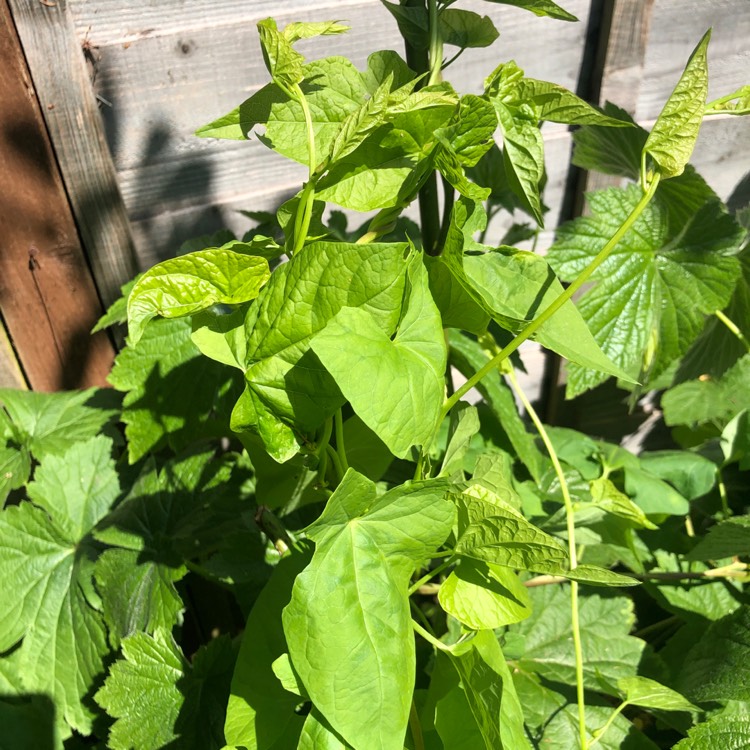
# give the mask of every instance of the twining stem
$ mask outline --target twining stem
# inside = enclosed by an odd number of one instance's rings
[[[292,90],[294,97],[301,106],[306,124],[308,147],[308,181],[303,190],[297,209],[297,217],[295,221],[295,229],[293,254],[299,252],[303,246],[308,233],[312,215],[315,193],[315,174],[317,163],[315,136],[311,113],[306,99],[299,85],[295,84]]]
[[[723,515],[725,520],[731,516],[731,512],[729,507],[727,490],[725,485],[720,467],[717,466],[716,473],[716,479],[722,506]]]
[[[414,745],[414,750],[425,750],[424,740],[422,732],[421,725],[414,700],[412,700],[409,717],[409,725]]]
[[[424,584],[441,573],[444,570],[453,564],[453,560],[449,558],[437,567],[430,571],[411,586],[407,594],[410,596],[414,593]]]
[[[344,434],[343,427],[343,418],[341,409],[338,409],[334,415],[335,424],[336,448],[341,468],[344,474],[349,467],[346,455]]]
[[[344,471],[342,466],[338,455],[335,449],[329,444],[326,445],[326,450],[329,458],[333,466],[337,476],[337,480],[340,482],[343,478],[345,472]]]
[[[744,346],[749,353],[750,351],[750,343],[738,326],[727,316],[720,310],[716,310],[714,314],[739,340]]]
[[[429,53],[430,73],[428,81],[428,86],[441,82],[443,56],[443,41],[440,29],[439,20],[439,14],[437,6],[437,0],[428,0],[430,38]]]
[[[589,746],[591,748],[600,741],[619,714],[623,711],[626,706],[629,705],[628,701],[623,701],[612,713],[601,729],[599,729]]]
[[[526,395],[520,387],[514,371],[510,369],[507,376],[512,387],[535,426],[548,452],[561,488],[565,508],[570,564],[570,570],[577,568],[577,553],[575,539],[575,524],[573,504],[566,479],[556,451],[542,422]],[[576,688],[578,707],[580,750],[586,750],[588,746],[585,718],[585,705],[583,675],[583,657],[580,631],[578,599],[578,583],[571,580],[571,623],[576,665]]]
[[[471,377],[445,401],[442,411],[443,418],[458,401],[489,373],[495,371],[502,362],[518,349],[521,344],[532,336],[573,296],[607,258],[625,234],[636,221],[653,197],[659,182],[659,175],[656,174],[644,194],[620,227],[591,262],[567,288],[536,318],[532,321],[504,348]]]

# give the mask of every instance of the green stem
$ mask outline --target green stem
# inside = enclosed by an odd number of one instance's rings
[[[749,353],[750,351],[750,343],[738,326],[727,316],[720,310],[716,310],[714,314],[739,340],[744,346]]]
[[[418,481],[423,479],[424,461],[424,452],[420,451],[415,470],[413,478],[413,481]]]
[[[444,570],[453,564],[453,560],[449,558],[434,569],[428,572],[426,575],[422,577],[409,588],[408,595],[410,596],[414,593],[424,584],[441,573]]]
[[[346,455],[344,434],[343,427],[343,417],[340,407],[336,412],[334,417],[335,421],[336,450],[340,463],[340,465],[344,473],[349,467]]]
[[[570,570],[577,568],[577,553],[575,541],[575,524],[573,504],[565,476],[554,446],[540,418],[520,386],[512,368],[507,375],[514,391],[517,395],[535,426],[548,452],[561,488],[566,514],[566,521],[570,562]],[[586,731],[582,644],[580,631],[578,599],[578,583],[571,580],[571,625],[574,647],[576,667],[576,688],[578,707],[580,750],[586,750],[588,746]]]
[[[311,113],[306,99],[299,85],[295,84],[293,91],[294,96],[302,108],[306,126],[308,146],[308,181],[303,191],[297,210],[301,219],[298,224],[295,219],[295,230],[293,255],[301,250],[307,237],[311,220],[314,203],[315,191],[315,174],[317,163],[315,136]]]
[[[439,18],[439,14],[436,0],[428,0],[429,23],[430,37],[429,54],[430,74],[427,86],[433,85],[441,81],[441,77],[443,57],[443,40],[440,31]]]
[[[409,717],[409,725],[414,745],[414,750],[425,750],[424,740],[422,732],[421,725],[414,700],[412,700]]]
[[[652,199],[659,182],[659,174],[654,177],[647,190],[620,227],[593,260],[569,286],[536,318],[532,321],[502,350],[471,377],[443,404],[442,414],[443,418],[458,401],[489,373],[495,371],[500,364],[519,348],[521,344],[535,334],[581,287],[607,258],[625,234],[632,226]]]
[[[628,701],[623,701],[612,713],[603,727],[598,732],[589,745],[589,749],[599,742],[600,742],[603,737],[619,714],[623,711],[626,706],[629,705]]]
[[[329,443],[326,447],[327,453],[330,460],[333,466],[337,476],[337,480],[340,482],[343,478],[344,474],[340,461],[339,457],[335,449]]]
[[[451,652],[453,648],[444,644],[431,634],[424,628],[412,619],[411,622],[413,629],[433,646],[442,651]]]
[[[722,511],[724,516],[724,520],[728,519],[731,515],[728,500],[728,496],[726,486],[723,480],[723,476],[720,467],[717,467],[716,471],[717,483],[722,506]]]
[[[333,428],[332,420],[329,418],[324,422],[323,431],[319,440],[317,452],[319,462],[317,476],[321,485],[326,485],[326,474],[328,466],[328,461],[327,446],[329,443]]]

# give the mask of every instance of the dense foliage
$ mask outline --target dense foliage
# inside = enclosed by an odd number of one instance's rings
[[[750,424],[750,272],[747,207],[733,216],[688,162],[704,116],[750,112],[749,88],[706,104],[708,34],[700,41],[650,133],[611,104],[599,111],[556,84],[528,78],[512,60],[488,72],[483,95],[460,95],[443,78],[443,45],[485,47],[498,37],[491,20],[443,1],[385,3],[406,39],[407,62],[394,51],[375,51],[363,72],[341,56],[307,62],[293,45],[301,39],[345,32],[339,23],[258,24],[271,81],[235,110],[198,131],[212,138],[258,138],[309,171],[301,191],[240,240],[222,233],[141,274],[99,325],[129,324],[129,337],[109,378],[114,389],[54,394],[2,391],[0,551],[0,748],[41,748],[324,750],[521,750],[534,747],[727,749],[750,746],[750,607],[748,603]],[[663,449],[630,453],[613,440],[543,423],[516,379],[517,347],[530,338],[567,360],[567,394],[580,410],[626,422],[623,403],[661,402]],[[575,124],[575,164],[624,178],[627,185],[588,195],[590,214],[562,225],[547,256],[515,248],[543,222],[543,121]],[[487,218],[502,210],[529,217],[491,245]],[[503,0],[541,16],[576,20],[550,0]],[[351,212],[374,212],[361,227],[349,230]],[[402,213],[413,203],[420,207],[419,225]],[[482,398],[475,406],[461,399],[475,388]]]

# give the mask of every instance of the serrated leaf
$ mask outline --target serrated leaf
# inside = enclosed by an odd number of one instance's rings
[[[519,621],[530,615],[531,606],[527,590],[520,581],[516,573],[505,567],[466,558],[441,585],[437,596],[442,608],[469,629],[476,630],[493,629]]]
[[[688,731],[688,737],[680,741],[674,746],[674,750],[715,750],[720,747],[724,750],[746,750],[750,745],[750,719],[743,716],[721,716],[699,724]]]
[[[108,628],[113,647],[118,647],[121,639],[137,632],[152,634],[160,627],[169,632],[181,619],[183,604],[174,584],[186,574],[186,568],[160,565],[151,560],[141,560],[137,550],[109,549],[100,555],[94,566],[94,575],[102,603],[102,612]]]
[[[675,359],[686,352],[701,330],[706,315],[727,305],[740,269],[736,258],[743,231],[716,203],[706,204],[678,234],[669,225],[667,210],[652,202],[646,208],[610,255],[591,276],[598,283],[579,299],[578,308],[605,354],[618,366],[644,383],[656,377]],[[572,280],[583,270],[625,220],[642,195],[638,187],[631,186],[623,190],[612,189],[588,195],[594,216],[577,219],[560,227],[555,244],[549,249],[548,260],[563,280]],[[569,370],[567,394],[572,397],[602,382],[605,377],[572,364]]]
[[[717,380],[708,377],[682,383],[668,390],[662,397],[662,406],[666,424],[670,426],[683,424],[692,425],[713,422],[723,426],[742,410],[750,407],[750,353],[740,359]]]
[[[111,441],[102,436],[72,445],[62,456],[48,456],[38,468],[34,482],[28,487],[32,501],[8,508],[0,514],[0,599],[4,603],[0,615],[0,651],[5,652],[20,643],[17,654],[20,681],[25,692],[44,694],[54,699],[60,718],[85,735],[90,731],[94,713],[81,701],[104,669],[103,660],[107,652],[106,633],[93,588],[91,558],[93,551],[88,537],[92,529],[107,512],[120,490],[111,456]]]
[[[578,21],[577,17],[571,14],[555,3],[550,0],[487,0],[500,4],[509,5],[527,10],[541,17],[545,16],[564,21]]]
[[[701,539],[698,543],[685,557],[689,560],[717,560],[734,556],[750,556],[750,516],[737,516],[710,528],[705,538]]]
[[[689,652],[677,681],[677,688],[691,700],[701,702],[721,700],[750,700],[750,676],[746,666],[750,657],[750,607],[743,605],[734,612],[711,624],[705,633]]]
[[[232,371],[200,354],[191,340],[191,323],[187,320],[156,319],[147,327],[137,348],[127,347],[118,354],[108,380],[118,390],[125,392],[123,415],[130,462],[134,463],[150,451],[166,443],[176,452],[197,441],[212,436],[230,435],[228,413],[236,397],[239,377]]]
[[[119,414],[120,404],[119,398],[109,390],[92,388],[83,391],[48,393],[10,389],[0,389],[0,401],[13,423],[3,430],[5,439],[24,446],[39,462],[49,455],[60,455],[69,449],[71,443],[85,440],[108,431],[108,426],[113,423]]]
[[[595,689],[600,689],[598,678],[603,677],[610,682],[635,675],[646,642],[628,635],[635,620],[632,601],[624,597],[601,597],[597,595],[589,595],[579,600],[579,612],[585,684]],[[523,637],[524,651],[517,664],[521,670],[537,673],[545,679],[567,685],[575,683],[575,661],[570,622],[570,596],[566,588],[555,586],[538,586],[529,590],[532,602],[532,615],[521,623],[509,626],[509,631]]]
[[[267,259],[243,252],[247,245],[240,242],[232,242],[219,248],[209,248],[161,262],[144,273],[133,288],[128,298],[129,344],[134,347],[141,337],[146,324],[157,315],[166,318],[178,318],[194,314],[218,304],[234,305],[254,300],[270,275]]]
[[[248,618],[232,680],[225,726],[225,736],[228,743],[254,750],[269,750],[274,747],[283,748],[296,746],[304,719],[294,711],[300,702],[300,697],[285,690],[272,671],[272,663],[288,650],[281,623],[282,610],[288,604],[295,578],[310,560],[310,555],[305,552],[295,552],[280,560],[267,584],[259,596]]]
[[[669,711],[696,711],[696,707],[679,693],[653,680],[640,676],[621,678],[617,683],[617,689],[627,703],[653,709]]]
[[[454,509],[445,498],[445,483],[432,481],[398,488],[378,498],[374,484],[350,469],[329,501],[322,516],[306,532],[317,543],[312,562],[296,579],[290,604],[284,609],[283,622],[292,663],[315,705],[331,725],[348,743],[387,750],[402,750],[415,678],[414,643],[409,617],[408,584],[412,571],[444,541],[453,523]],[[347,702],[339,701],[340,690],[346,690]]]
[[[115,721],[109,732],[108,746],[114,750],[129,750],[134,747],[144,750],[157,750],[169,744],[190,750],[217,750],[224,746],[223,727],[225,702],[234,663],[234,655],[230,641],[226,636],[215,640],[198,651],[191,667],[167,630],[158,629],[153,637],[139,632],[122,641],[122,658],[113,664],[104,685],[95,695],[95,700]]]
[[[444,43],[464,49],[469,48],[481,48],[489,46],[499,37],[499,33],[490,18],[467,10],[450,8],[444,8],[439,15],[440,32]]]
[[[394,339],[390,339],[370,313],[362,308],[344,307],[311,342],[311,346],[358,415],[381,439],[395,456],[406,458],[412,445],[426,445],[437,427],[443,400],[446,351],[440,315],[430,295],[426,270],[419,255],[414,257],[408,267],[409,290],[403,316]]]
[[[254,305],[250,309],[245,325],[247,340],[246,369],[246,391],[233,414],[233,429],[258,432],[269,454],[279,462],[287,460],[297,452],[300,431],[313,431],[345,401],[339,388],[309,346],[311,339],[344,307],[357,308],[367,312],[383,331],[392,334],[399,319],[405,283],[404,258],[408,247],[403,243],[362,245],[327,242],[311,243],[290,261],[276,269]]]

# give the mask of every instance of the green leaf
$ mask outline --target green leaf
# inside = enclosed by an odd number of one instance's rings
[[[94,575],[102,603],[102,612],[109,629],[110,641],[114,647],[118,647],[121,639],[139,631],[152,635],[159,627],[169,632],[175,624],[180,623],[183,604],[174,584],[188,572],[184,567],[169,567],[150,560],[139,560],[140,554],[136,550],[110,549],[98,557],[94,569]]]
[[[729,557],[750,555],[750,515],[730,518],[723,522],[710,528],[707,534],[685,557],[689,560],[718,560]]]
[[[63,746],[61,734],[54,721],[55,707],[51,700],[45,697],[35,697],[27,701],[14,701],[0,700],[0,725],[3,729],[0,739],[0,750],[62,750]]]
[[[405,310],[394,339],[390,339],[370,313],[363,308],[344,307],[311,342],[311,346],[358,415],[381,439],[396,456],[406,459],[412,445],[426,445],[434,433],[441,414],[444,390],[444,375],[447,357],[440,315],[430,295],[426,270],[420,256],[415,256],[409,265],[409,291]]]
[[[599,478],[590,482],[590,487],[593,503],[599,508],[626,521],[628,525],[638,528],[657,529],[656,525],[649,521],[642,509],[623,493],[619,491],[609,479]]]
[[[168,744],[191,750],[217,750],[224,746],[223,725],[225,703],[234,662],[234,655],[230,641],[226,636],[214,640],[196,653],[192,666],[188,664],[168,631],[159,628],[153,636],[138,632],[122,641],[122,658],[113,664],[104,685],[95,695],[95,700],[115,721],[109,732],[108,746],[114,750],[129,750],[134,747],[144,750],[158,750]]]
[[[705,115],[727,114],[734,115],[745,115],[750,114],[750,85],[745,85],[731,94],[721,97],[706,105]]]
[[[343,741],[339,735],[333,730],[325,719],[317,710],[313,709],[306,718],[302,730],[297,750],[347,750],[352,747]]]
[[[707,48],[711,33],[709,29],[694,50],[678,83],[657,119],[644,146],[644,153],[652,157],[662,178],[674,177],[682,173],[693,151],[703,119],[708,89]]]
[[[247,347],[245,376],[246,390],[233,415],[232,429],[258,432],[269,454],[278,461],[289,460],[298,450],[299,432],[312,432],[344,402],[338,387],[309,346],[310,341],[343,307],[356,308],[368,314],[386,335],[394,332],[400,316],[405,283],[404,257],[408,249],[404,243],[362,245],[326,242],[308,244],[303,252],[275,270],[256,302],[250,309],[245,324]]]
[[[653,680],[640,676],[621,678],[617,683],[617,688],[627,703],[654,709],[668,711],[696,711],[696,707],[679,693]]]
[[[10,389],[0,389],[0,400],[12,423],[3,429],[5,440],[17,445],[21,445],[33,454],[35,460],[42,461],[47,455],[61,455],[67,451],[72,443],[84,441],[101,433],[114,432],[109,427],[119,415],[119,398],[109,390],[92,388],[84,391],[48,393]]]
[[[464,402],[460,402],[451,410],[448,442],[439,475],[448,477],[458,472],[462,472],[465,455],[469,449],[472,437],[480,430],[479,416],[476,408]]]
[[[496,637],[491,630],[483,630],[471,640],[472,647],[459,656],[452,656],[451,661],[459,675],[461,685],[486,749],[526,750],[531,747],[523,728],[523,712],[516,692],[511,673]]]
[[[743,605],[734,612],[711,624],[703,636],[693,647],[687,656],[677,682],[678,689],[691,700],[701,702],[723,700],[750,700],[750,675],[747,669],[747,665],[750,658],[750,607]]]
[[[716,465],[711,461],[700,454],[683,451],[666,451],[644,452],[639,457],[641,468],[653,475],[668,482],[673,486],[687,499],[692,501],[705,495],[713,488],[716,480]]]
[[[276,23],[273,19],[269,18],[257,23],[263,56],[266,66],[274,81],[283,89],[289,92],[304,79],[303,65],[304,57],[293,49],[292,44],[294,39],[293,32],[289,36],[278,31]]]
[[[648,515],[660,516],[667,515],[686,515],[690,508],[688,500],[668,484],[657,477],[640,468],[632,467],[625,467],[625,493]]]
[[[480,335],[485,332],[490,320],[489,314],[472,297],[465,289],[450,269],[442,256],[435,257],[426,256],[424,260],[428,271],[431,294],[441,314],[444,328],[456,328],[476,335]]]
[[[310,554],[296,552],[281,559],[268,582],[253,606],[246,625],[231,686],[225,728],[226,743],[254,750],[282,749],[295,746],[303,725],[303,718],[294,711],[301,702],[299,696],[285,690],[272,671],[272,663],[288,650],[281,622],[282,609],[288,604],[295,578],[310,560]]]
[[[527,10],[541,17],[549,17],[560,20],[569,21],[578,21],[578,18],[566,11],[551,0],[488,0],[488,1],[506,5],[509,5]]]
[[[438,593],[438,599],[444,610],[468,628],[474,630],[493,629],[519,621],[530,615],[531,606],[527,590],[513,571],[505,567],[467,558],[454,570],[442,584]]]
[[[376,482],[381,478],[393,461],[394,457],[383,441],[355,414],[344,422],[344,442],[348,463],[355,470]]]
[[[416,49],[426,49],[429,44],[429,17],[425,6],[408,6],[386,0],[381,0],[382,3],[395,19],[400,33],[407,42]]]
[[[212,436],[230,435],[228,415],[238,387],[237,376],[225,367],[200,355],[190,338],[191,326],[188,320],[156,319],[145,330],[138,347],[126,347],[118,355],[108,381],[118,390],[125,392],[123,416],[130,462],[135,463],[147,453],[166,443],[176,452],[197,441]]]
[[[306,532],[317,543],[312,562],[296,579],[290,604],[284,609],[283,622],[292,662],[314,704],[343,739],[356,746],[381,747],[385,750],[402,750],[415,678],[414,640],[409,617],[408,584],[412,571],[444,541],[453,523],[454,509],[445,498],[445,483],[432,481],[398,488],[378,498],[374,484],[350,469],[332,496],[322,516]],[[347,701],[340,701],[341,692],[346,691]]]
[[[489,16],[482,16],[471,11],[451,8],[445,8],[440,12],[439,23],[441,36],[444,43],[464,49],[469,48],[481,48],[490,46],[500,35]]]
[[[594,125],[610,127],[631,127],[632,123],[603,113],[560,85],[545,81],[525,77],[516,84],[514,93],[520,104],[530,105],[534,109],[535,119],[568,124],[585,125]]]
[[[322,22],[294,22],[286,25],[281,34],[292,44],[301,39],[306,39],[324,35],[337,35],[346,32],[351,28],[334,21],[326,21]]]
[[[120,287],[121,297],[114,301],[107,309],[105,313],[97,322],[91,331],[92,334],[117,324],[127,323],[127,300],[131,290],[140,277],[140,274],[133,279]]]
[[[689,730],[687,738],[683,739],[674,746],[674,750],[715,750],[720,747],[724,750],[745,750],[750,744],[750,719],[743,716],[735,716],[725,717],[721,716],[701,723]]]
[[[129,344],[134,347],[141,338],[145,326],[153,317],[178,318],[194,314],[217,304],[235,305],[255,299],[270,275],[267,259],[245,253],[247,246],[239,242],[232,242],[219,248],[210,248],[161,262],[144,273],[132,289],[128,299]]]
[[[645,642],[628,635],[635,621],[632,601],[624,597],[601,597],[597,595],[589,595],[579,600],[579,616],[583,653],[584,677],[585,685],[600,690],[599,677],[613,683],[620,679],[636,675]],[[532,603],[532,615],[521,623],[510,626],[509,631],[522,638],[524,652],[516,663],[521,670],[536,673],[546,679],[568,685],[575,683],[575,661],[570,618],[570,597],[567,589],[559,586],[538,586],[529,590]]]
[[[444,145],[457,157],[461,165],[467,167],[473,167],[490,147],[494,145],[493,134],[497,127],[497,116],[492,105],[486,98],[473,95],[466,95],[461,98],[457,112],[446,126],[436,131],[437,138]]]
[[[646,384],[658,376],[678,357],[685,353],[704,325],[706,315],[727,305],[740,269],[736,256],[743,231],[717,203],[706,204],[682,227],[670,227],[668,211],[652,201],[610,255],[591,276],[597,284],[579,299],[578,308],[605,354],[619,367]],[[640,188],[631,186],[625,190],[612,189],[588,195],[594,216],[576,219],[559,228],[556,243],[549,249],[548,260],[563,280],[572,280],[583,270],[625,220],[641,197]],[[574,365],[569,368],[567,395],[572,397],[602,382],[603,375]]]
[[[723,426],[742,410],[750,407],[750,353],[739,360],[717,380],[708,377],[682,383],[670,389],[663,395],[661,403],[666,424],[670,426],[679,425],[696,425],[713,422]]]
[[[103,659],[107,651],[105,626],[97,609],[100,604],[92,586],[92,546],[89,539],[91,530],[107,512],[120,490],[111,455],[111,441],[101,436],[72,445],[62,456],[48,456],[37,469],[35,480],[27,490],[32,501],[5,509],[0,515],[0,599],[3,603],[0,619],[0,652],[5,652],[20,643],[17,653],[19,676],[24,692],[47,695],[54,699],[60,717],[83,734],[90,732],[93,713],[82,701],[104,668]]]

